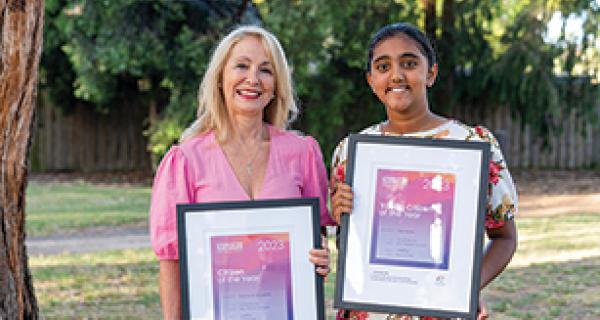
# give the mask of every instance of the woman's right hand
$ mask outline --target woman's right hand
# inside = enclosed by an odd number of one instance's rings
[[[352,211],[353,207],[353,194],[351,186],[343,182],[335,182],[333,193],[331,198],[332,214],[333,218],[339,226],[341,219],[341,215],[346,213],[348,214]]]

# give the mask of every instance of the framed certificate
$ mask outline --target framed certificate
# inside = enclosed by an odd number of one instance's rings
[[[323,289],[323,279],[315,273],[315,268],[308,258],[309,249],[321,247],[320,233],[319,206],[317,198],[269,200],[177,205],[182,313],[184,319],[227,320],[268,319],[311,319],[324,320]]]
[[[354,208],[352,214],[342,216],[334,307],[338,308],[426,316],[476,318],[478,304],[484,216],[486,207],[490,145],[483,142],[362,135],[350,135],[348,143],[348,157],[346,182],[354,188]]]

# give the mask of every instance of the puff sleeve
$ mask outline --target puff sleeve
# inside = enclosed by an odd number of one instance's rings
[[[491,146],[491,157],[489,165],[488,198],[485,220],[485,226],[488,230],[504,226],[505,222],[513,219],[518,207],[518,201],[516,188],[503,156],[499,143],[489,130],[481,126],[474,127],[475,134],[485,141],[489,142]]]
[[[163,158],[156,172],[152,190],[149,222],[150,228],[150,235],[152,247],[156,255],[159,260],[178,260],[178,255],[176,205],[182,203],[189,203],[193,201],[193,192],[190,166],[183,152],[180,147],[174,145]]]
[[[320,204],[320,220],[321,226],[331,226],[336,224],[329,215],[327,207],[327,199],[328,185],[327,174],[323,160],[321,151],[317,141],[311,137],[306,137],[307,145],[307,151],[305,155],[302,194],[303,197],[318,197]]]

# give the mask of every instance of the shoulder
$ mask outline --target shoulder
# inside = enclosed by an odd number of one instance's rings
[[[345,166],[346,160],[347,158],[348,140],[349,135],[340,140],[337,145],[333,152],[331,165],[334,167],[341,166],[339,165]],[[376,123],[360,131],[359,134],[377,135],[381,135],[381,123]]]
[[[177,146],[176,146],[183,155],[188,158],[192,158],[196,157],[200,155],[209,153],[212,150],[217,151],[214,134],[212,131],[209,131],[198,135],[181,143]],[[202,153],[197,151],[202,150]]]
[[[204,163],[204,160],[214,154],[217,149],[215,147],[214,137],[212,133],[208,132],[187,140],[179,144],[173,145],[163,157],[157,170],[157,173],[183,169],[187,170],[191,169],[195,170]]]
[[[380,135],[381,133],[381,123],[377,123],[361,130],[358,134],[375,135]],[[345,152],[347,147],[349,135],[340,140],[338,143],[334,152],[334,153]]]
[[[358,133],[362,134],[381,134],[381,129],[382,123],[377,123],[365,128]]]
[[[271,135],[272,143],[276,144],[278,148],[292,152],[297,152],[302,153],[308,151],[314,151],[315,148],[320,150],[318,142],[311,136],[295,130],[288,130],[280,129],[275,127],[271,127]]]
[[[461,138],[467,141],[483,141],[488,142],[492,144],[497,144],[497,141],[493,134],[491,130],[481,125],[476,125],[472,126],[468,125],[456,120],[450,120],[451,122],[448,127],[449,127],[452,136],[456,136],[456,138]]]

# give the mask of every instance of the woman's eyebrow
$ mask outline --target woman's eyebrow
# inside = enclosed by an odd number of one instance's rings
[[[417,59],[418,57],[418,55],[410,52],[405,52],[407,53],[403,53],[398,57],[401,58],[412,58]],[[373,61],[373,63],[376,63],[382,60],[386,60],[390,59],[390,56],[386,54],[376,57]]]
[[[233,60],[237,62],[245,62],[250,61],[250,58],[246,56],[237,56],[239,57],[235,57]]]
[[[386,60],[390,59],[390,56],[388,55],[383,55],[376,57],[373,61],[373,63],[376,63],[382,60]]]
[[[404,53],[400,55],[400,58],[418,58],[418,55],[417,55],[413,53]]]

